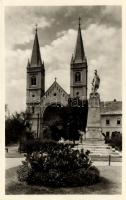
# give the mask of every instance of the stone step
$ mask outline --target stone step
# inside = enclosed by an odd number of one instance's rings
[[[82,140],[85,141],[104,141],[103,137],[102,139],[100,138],[86,138]]]
[[[90,149],[90,153],[93,154],[110,154],[110,152],[106,151],[91,151]]]
[[[104,140],[92,139],[86,139],[88,140],[84,140],[82,143],[78,143],[78,145],[73,148],[79,150],[84,149],[84,152],[88,150],[90,151],[90,154],[92,158],[99,158],[99,160],[103,158],[108,159],[109,155],[110,155],[114,158],[119,159],[117,158],[121,158],[121,154],[119,152],[115,151],[113,151],[113,149],[107,144],[105,144]]]
[[[105,154],[107,155],[101,155],[94,154],[90,155],[92,160],[96,160],[99,161],[97,160],[102,161],[103,158],[106,158],[106,160],[109,160],[109,155]],[[111,155],[111,161],[119,161],[120,159],[121,162],[122,158],[123,157],[118,156],[115,156]],[[117,160],[118,158],[119,160]]]
[[[94,155],[105,156],[106,154],[106,156],[110,155],[114,157],[121,157],[121,155],[117,153],[115,154],[107,152],[91,152],[90,155]]]
[[[97,148],[104,148],[111,149],[111,147],[107,145],[99,145],[91,144],[88,144],[84,145],[77,145],[74,147],[88,148],[86,147]]]
[[[89,151],[91,152],[89,153],[96,154],[108,154],[112,153],[106,150],[102,151],[98,150],[94,150],[87,148],[89,149],[84,149],[84,151],[90,150]],[[79,149],[78,148],[78,150],[79,150]]]
[[[99,148],[103,149],[102,148],[106,149],[110,149],[112,148],[108,146],[104,146],[94,145],[80,145],[77,147],[84,148]]]
[[[99,145],[104,146],[102,145],[107,146],[109,145],[102,142],[98,142],[94,143],[90,142],[85,142],[81,145],[98,145],[99,147]],[[82,144],[78,144],[80,145]]]
[[[78,144],[105,144],[106,145],[104,141],[95,141],[97,142],[91,141],[84,141],[81,143]]]
[[[87,149],[91,150],[94,151],[92,150],[105,151],[112,151],[111,148],[105,147],[98,147],[94,146],[96,147],[92,146],[87,146],[83,147],[81,146],[79,147],[74,147],[77,149],[85,149],[83,150]]]
[[[90,151],[90,155],[93,156],[100,156],[100,157],[104,156],[108,156],[110,154],[115,157],[121,157],[120,152],[115,151],[117,152],[112,151],[112,149],[108,149],[111,147],[100,147],[102,146],[98,147],[93,147],[85,146],[87,147],[77,146],[79,147],[75,147],[74,149],[78,149],[79,150],[84,149],[84,151],[90,150],[88,151]]]
[[[98,155],[92,155],[91,157],[92,161],[100,161],[101,162],[102,161],[109,162],[109,156],[108,155],[104,156],[98,156],[100,155],[96,156]],[[122,158],[121,157],[117,157],[111,156],[111,162],[121,162],[122,160]]]
[[[100,143],[82,143],[84,144],[78,144],[80,145],[84,145],[82,146],[86,145],[90,145],[101,146],[108,146],[108,144]]]

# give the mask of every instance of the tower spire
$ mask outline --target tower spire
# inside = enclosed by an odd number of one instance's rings
[[[81,19],[79,16],[78,21],[78,28],[77,39],[74,54],[72,56],[70,66],[70,95],[72,98],[75,97],[81,97],[81,98],[86,100],[87,98],[87,68],[88,68],[87,64],[87,60],[85,56],[84,48],[83,43],[81,31]]]
[[[35,30],[37,33],[37,30],[38,24],[35,24],[35,28],[36,26]]]
[[[81,17],[79,17],[79,25],[80,27],[81,23],[80,20],[81,22]]]
[[[81,19],[79,16],[79,21],[78,32],[76,44],[75,48],[74,57],[74,62],[82,62],[84,60],[85,56],[84,48],[83,43],[83,41],[81,31]]]
[[[42,62],[40,50],[39,42],[38,38],[37,27],[39,25],[35,24],[36,28],[35,29],[35,35],[33,47],[32,51],[31,62],[31,67],[38,67],[42,66]]]
[[[28,58],[27,68],[28,67],[30,67],[30,62]]]

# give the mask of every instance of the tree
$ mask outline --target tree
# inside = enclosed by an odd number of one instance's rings
[[[88,105],[88,102],[82,102],[81,100],[77,100],[77,105],[72,106],[74,105],[71,103],[70,102],[66,108],[65,123],[66,132],[63,133],[65,133],[64,136],[61,136],[65,139],[74,140],[72,141],[78,140],[81,136],[80,131],[83,131],[84,132],[86,128],[87,122]],[[72,99],[71,101],[73,101]]]
[[[112,132],[111,139],[110,140],[110,144],[111,146],[120,150],[122,150],[122,134],[120,132],[114,131],[116,132]]]
[[[5,141],[6,145],[10,144],[14,144],[15,143],[20,142],[21,138],[25,136],[26,138],[27,139],[33,136],[32,135],[32,134],[30,130],[30,114],[25,112],[17,113],[16,111],[16,113],[11,115],[7,117],[6,116],[5,125]]]

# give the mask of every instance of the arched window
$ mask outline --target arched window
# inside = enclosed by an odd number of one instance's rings
[[[75,75],[75,82],[80,82],[81,80],[81,73],[80,72],[76,72]]]
[[[36,85],[36,78],[37,77],[33,76],[31,78],[31,85]]]

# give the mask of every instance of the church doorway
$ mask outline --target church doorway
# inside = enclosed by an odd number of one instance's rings
[[[42,134],[44,140],[48,140],[51,139],[57,141],[58,141],[62,138],[61,137],[65,139],[66,140],[79,140],[80,135],[80,131],[82,131],[84,132],[86,127],[87,121],[88,106],[86,103],[85,107],[73,107],[69,106],[69,105],[65,107],[61,106],[61,104],[50,104],[45,110],[43,115]]]
[[[64,106],[63,108],[61,104],[52,104],[46,108],[43,115],[43,125],[42,123],[43,131],[43,138],[46,139],[52,139],[57,141],[61,138],[64,131],[65,119],[65,111]]]

